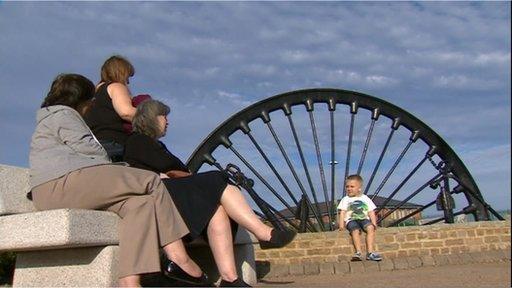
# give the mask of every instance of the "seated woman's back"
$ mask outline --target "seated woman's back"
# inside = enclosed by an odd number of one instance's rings
[[[96,92],[94,101],[90,109],[84,117],[84,119],[97,138],[102,141],[113,141],[123,145],[128,137],[128,135],[123,128],[123,119],[118,114],[114,108],[112,101],[108,93],[107,88],[112,83],[105,83],[99,87]]]

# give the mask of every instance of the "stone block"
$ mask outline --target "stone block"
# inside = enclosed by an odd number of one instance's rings
[[[464,244],[464,240],[462,239],[448,239],[446,240],[445,241],[445,245],[448,246],[453,246],[462,245]]]
[[[311,247],[310,241],[300,241],[298,242],[297,243],[297,248],[302,248],[300,249],[309,248]]]
[[[320,273],[319,268],[319,264],[315,263],[310,263],[308,264],[304,264],[304,274],[307,275],[316,275]]]
[[[469,264],[473,263],[473,259],[472,258],[469,254],[465,253],[461,253],[463,254],[459,254],[459,257],[461,264]]]
[[[320,263],[319,266],[319,274],[324,275],[331,275],[335,274],[335,272],[334,263],[330,262],[331,263]]]
[[[320,248],[329,247],[325,245],[325,240],[321,239],[323,240],[314,240],[310,241],[310,246],[313,248]]]
[[[467,253],[471,258],[473,263],[482,263],[483,261],[482,257],[483,253],[483,252],[478,251],[474,251],[474,252]]]
[[[422,262],[420,258],[418,257],[408,257],[406,258],[408,265],[408,267],[412,269],[421,267],[422,266]]]
[[[424,255],[419,257],[422,263],[422,266],[435,266],[435,260],[433,256],[428,255]]]
[[[284,258],[301,257],[306,255],[306,250],[304,249],[295,249],[293,250],[284,250],[280,252],[280,257]]]
[[[330,255],[331,251],[331,249],[327,248],[313,248],[315,249],[311,249],[307,250],[307,255],[313,256],[314,255]]]
[[[29,170],[30,169],[5,165],[0,165],[0,215],[14,214],[32,212],[37,211],[30,200],[26,197],[26,193],[29,192]]]
[[[482,263],[491,263],[496,261],[493,254],[492,250],[489,251],[481,252],[480,253],[479,258],[479,262]]]
[[[289,271],[290,275],[296,276],[303,275],[304,275],[304,265],[302,264],[291,264],[289,267]]]
[[[120,218],[115,214],[111,212],[75,209],[58,209],[31,213],[19,214],[4,216],[0,217],[0,251],[22,251],[47,249],[56,248],[118,245],[118,222]]]
[[[410,233],[406,234],[406,240],[409,241],[416,241],[417,239],[417,234],[415,233]]]
[[[448,263],[451,265],[457,265],[462,264],[462,260],[460,259],[459,254],[448,254],[450,255],[446,255],[447,259],[448,259]]]
[[[422,243],[422,246],[425,248],[434,248],[443,247],[444,245],[443,241],[441,240],[436,240],[432,241],[426,241]]]
[[[440,255],[435,255],[433,256],[435,261],[436,266],[444,266],[449,264],[448,259],[449,258],[445,255],[439,254]]]
[[[378,262],[378,263],[380,271],[390,271],[394,270],[394,264],[392,260],[390,259],[384,259]]]
[[[118,246],[107,246],[105,247],[92,247],[72,249],[62,249],[42,251],[34,251],[18,252],[17,256],[13,287],[112,287],[117,285]]]
[[[364,268],[366,273],[376,272],[380,271],[379,264],[378,262],[374,261],[364,261],[363,264]]]
[[[384,238],[384,242],[386,243],[390,243],[395,242],[395,236],[393,235],[385,235]]]
[[[502,259],[506,260],[510,260],[511,258],[511,249],[509,248],[507,249],[503,249],[502,251],[504,255],[504,258]]]
[[[484,242],[487,243],[495,243],[500,241],[500,237],[498,236],[492,235],[494,236],[485,236],[484,238]]]
[[[397,258],[393,259],[394,264],[394,268],[397,270],[403,270],[408,269],[408,263],[406,259],[407,258]]]
[[[350,269],[349,262],[347,261],[339,261],[341,262],[334,263],[334,266],[335,274],[346,274],[350,273]]]
[[[490,262],[500,261],[504,258],[502,250],[491,250],[486,253],[489,258]]]
[[[362,261],[352,261],[350,262],[349,263],[350,269],[350,273],[355,273],[357,274],[366,272]]]
[[[337,262],[340,262],[349,261],[351,258],[352,257],[346,254],[344,255],[338,255],[337,260]]]
[[[277,265],[272,265],[270,266],[270,270],[267,276],[271,278],[274,277],[281,277],[288,276],[290,273],[289,265],[281,264],[275,264]]]
[[[403,249],[418,249],[422,247],[422,246],[421,242],[403,242],[405,243],[401,243],[400,246]]]

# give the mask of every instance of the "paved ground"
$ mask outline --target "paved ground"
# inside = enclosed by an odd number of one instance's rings
[[[422,267],[414,269],[402,270],[371,272],[364,280],[361,276],[352,274],[338,275],[291,276],[262,280],[256,287],[335,287],[366,288],[389,287],[400,288],[423,287],[427,288],[440,287],[454,288],[455,287],[511,287],[511,261],[503,261],[492,263],[477,263],[462,265],[452,265],[433,267]]]

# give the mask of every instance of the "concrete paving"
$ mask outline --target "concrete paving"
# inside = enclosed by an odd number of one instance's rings
[[[336,274],[291,276],[272,278],[266,278],[257,283],[256,287],[340,287],[363,288],[393,287],[396,288],[409,288],[414,287],[425,288],[486,287],[491,287],[495,288],[504,287],[511,287],[511,263],[509,259],[497,262],[489,263],[477,263],[436,266],[424,266],[413,269],[386,271],[367,272],[359,274]]]

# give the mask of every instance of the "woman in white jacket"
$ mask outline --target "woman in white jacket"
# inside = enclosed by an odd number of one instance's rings
[[[140,286],[140,274],[160,271],[159,248],[163,248],[168,258],[179,266],[176,271],[171,271],[177,278],[199,285],[209,284],[208,279],[195,262],[187,255],[181,238],[189,232],[158,174],[148,171],[111,164],[105,151],[95,138],[81,116],[85,113],[94,94],[94,84],[88,79],[78,74],[62,74],[55,79],[37,114],[37,125],[31,141],[30,154],[30,186],[35,207],[40,210],[71,208],[105,210],[115,212],[121,217],[119,237],[120,257],[119,286]]]

